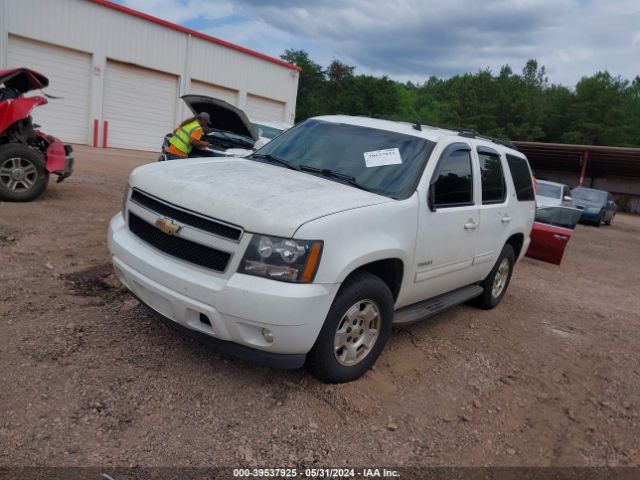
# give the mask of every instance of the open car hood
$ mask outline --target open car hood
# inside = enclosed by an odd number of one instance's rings
[[[227,102],[219,99],[202,95],[189,94],[181,97],[194,115],[204,111],[209,114],[211,118],[210,128],[228,132],[250,138],[255,141],[259,139],[246,115],[242,110]]]
[[[48,86],[49,82],[48,78],[41,74],[32,70],[25,68],[16,68],[18,69],[0,70],[0,85],[4,84],[7,87],[17,91],[23,94],[32,90],[44,88]]]

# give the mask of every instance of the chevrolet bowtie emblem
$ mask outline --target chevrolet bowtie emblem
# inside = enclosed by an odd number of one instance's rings
[[[180,231],[181,227],[173,223],[174,222],[167,218],[160,218],[156,220],[155,225],[161,231],[168,235],[176,235]]]

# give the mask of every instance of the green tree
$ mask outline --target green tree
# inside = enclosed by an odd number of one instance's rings
[[[299,66],[301,70],[298,85],[298,90],[296,108],[296,120],[299,121],[323,113],[323,105],[326,99],[325,90],[325,78],[323,70],[321,66],[310,59],[308,53],[302,50],[288,50],[280,57],[287,62]]]
[[[310,59],[304,50],[287,50],[282,58],[301,67],[296,115],[297,122],[316,115],[329,114],[365,115],[453,128],[472,128],[484,134],[506,139],[607,145],[640,146],[640,75],[631,82],[606,72],[600,72],[580,80],[574,89],[548,83],[546,68],[533,59],[528,60],[519,75],[508,65],[504,65],[497,75],[487,69],[443,79],[433,76],[422,83],[400,83],[389,78],[356,74],[356,68],[336,59],[325,69]]]
[[[632,114],[627,105],[631,99],[629,82],[619,77],[614,77],[605,70],[590,77],[583,77],[576,86],[575,97],[569,108],[570,121],[567,127],[567,131],[560,137],[563,142],[597,145],[617,145],[626,144],[631,132],[628,131],[632,124],[632,120],[628,115]]]

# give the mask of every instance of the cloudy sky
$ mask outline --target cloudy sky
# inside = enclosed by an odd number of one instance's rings
[[[519,72],[527,59],[534,58],[545,65],[551,82],[573,85],[583,76],[605,69],[629,79],[640,74],[640,0],[312,0],[117,0],[124,5],[278,58],[287,48],[307,50],[314,61],[326,66],[335,58],[357,67],[357,72],[389,76],[397,80],[423,81],[431,75],[445,77],[488,67],[495,71],[507,63]]]

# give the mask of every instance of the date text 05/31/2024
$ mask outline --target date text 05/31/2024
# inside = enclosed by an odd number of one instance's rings
[[[401,476],[397,471],[383,468],[364,468],[360,469],[344,468],[308,468],[303,470],[295,468],[255,468],[251,469],[233,469],[233,476],[237,478],[270,478],[268,477],[293,478],[299,477],[304,478],[357,478],[355,477],[370,478],[382,477],[389,478],[397,478]]]

